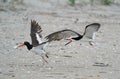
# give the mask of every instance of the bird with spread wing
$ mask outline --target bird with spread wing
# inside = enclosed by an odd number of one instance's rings
[[[58,41],[62,39],[64,39],[68,40],[68,43],[64,44],[67,45],[73,41],[71,40],[76,40],[77,41],[83,38],[84,37],[86,37],[90,39],[94,39],[95,35],[95,31],[96,32],[99,30],[100,26],[100,24],[98,23],[93,23],[91,24],[90,24],[85,27],[85,31],[84,31],[83,35],[80,34],[72,30],[68,29],[62,30],[52,33],[45,37],[48,41],[49,42],[53,41],[54,40],[58,40]],[[89,44],[92,45],[91,41],[89,41]]]
[[[31,20],[31,33],[30,33],[32,44],[31,44],[27,41],[25,41],[25,42],[18,45],[13,48],[17,48],[21,47],[26,46],[28,50],[30,50],[35,53],[41,56],[43,61],[44,64],[44,62],[48,63],[46,59],[45,58],[45,57],[48,58],[48,56],[45,51],[44,49],[46,42],[42,42],[42,37],[41,33],[42,31],[41,27],[35,20]]]

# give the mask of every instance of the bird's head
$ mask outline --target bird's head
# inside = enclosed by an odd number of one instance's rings
[[[31,46],[29,42],[25,41],[24,43],[21,43],[16,46],[13,47],[16,48],[17,48],[25,46],[30,47]]]

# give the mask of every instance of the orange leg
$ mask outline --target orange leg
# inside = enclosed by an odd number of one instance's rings
[[[66,39],[68,40],[68,43],[65,44],[65,46],[71,43],[72,41],[72,39],[70,38]]]

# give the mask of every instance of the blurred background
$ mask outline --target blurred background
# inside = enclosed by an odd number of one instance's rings
[[[50,8],[53,9],[51,8],[64,7],[70,7],[68,6],[77,7],[87,6],[90,5],[90,6],[97,5],[102,5],[107,6],[116,5],[120,5],[120,1],[118,0],[33,0],[35,1],[31,0],[0,0],[0,9],[3,10],[4,10],[6,6],[6,10],[8,8],[12,10],[13,10],[19,6],[22,5],[26,6],[24,5],[31,5],[38,6],[43,8],[47,7],[45,8]],[[16,5],[18,6],[15,6]]]
[[[0,0],[0,79],[13,79],[13,77],[16,79],[120,79],[120,63],[119,65],[120,59],[120,0]],[[64,29],[71,29],[81,34],[84,32],[84,29],[86,25],[96,22],[101,24],[101,27],[99,31],[96,36],[95,42],[95,46],[90,46],[87,41],[83,40],[85,39],[75,42],[74,42],[67,46],[64,46],[65,42],[66,41],[52,43],[48,45],[48,49],[47,47],[46,50],[50,58],[48,60],[49,64],[46,64],[43,68],[42,65],[41,58],[37,54],[37,56],[33,53],[29,51],[25,47],[18,49],[13,49],[14,46],[25,41],[30,41],[31,43],[30,32],[30,25],[31,19],[37,21],[41,26],[43,30],[42,35],[43,33],[43,37],[53,32]]]

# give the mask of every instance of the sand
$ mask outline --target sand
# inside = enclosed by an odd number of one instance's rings
[[[108,6],[100,5],[94,5],[92,6],[88,4],[82,5],[77,5],[74,7],[70,6],[67,4],[61,2],[50,0],[51,1],[41,0],[25,0],[27,1],[23,4],[15,4],[11,5],[7,4],[1,4],[0,9],[0,79],[120,79],[120,63],[119,65],[120,59],[120,24],[120,10],[119,5],[112,5]],[[31,41],[30,36],[30,23],[31,19],[33,19],[37,21],[41,26],[43,30],[42,34],[45,36],[53,32],[67,28],[79,32],[81,35],[84,31],[85,26],[91,23],[97,22],[101,24],[101,28],[100,29],[96,35],[96,39],[94,41],[94,45],[92,46],[89,45],[88,40],[84,39],[83,39],[79,41],[75,41],[68,45],[69,46],[65,46],[63,45],[67,42],[64,40],[52,42],[47,46],[46,51],[48,53],[49,59],[47,59],[49,63],[49,64],[42,65],[41,57],[37,55],[33,52],[28,51],[25,47],[18,49],[14,49],[13,47],[17,44],[21,43],[25,41]]]

